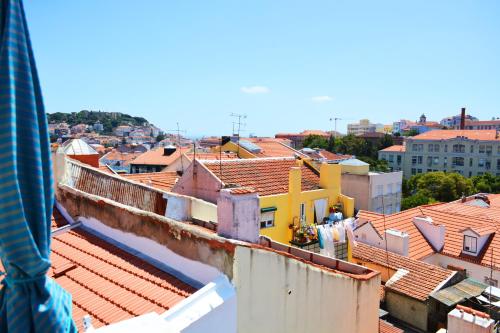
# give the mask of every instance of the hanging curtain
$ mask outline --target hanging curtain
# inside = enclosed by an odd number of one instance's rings
[[[50,263],[50,230],[53,201],[54,196],[47,123],[36,69],[27,28],[24,11],[21,0],[2,0],[0,7],[0,154],[0,255],[4,270],[0,298],[0,332],[76,332],[76,328],[71,318],[71,296],[54,281],[46,276]]]
[[[322,223],[323,220],[326,215],[326,212],[328,200],[326,199],[319,199],[314,201],[314,206],[316,217],[316,223]]]

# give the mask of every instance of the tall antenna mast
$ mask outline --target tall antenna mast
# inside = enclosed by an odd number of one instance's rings
[[[238,119],[237,120],[236,125],[237,123],[237,146],[238,144],[237,153],[239,157],[240,138],[241,127],[243,124],[243,126],[247,124],[243,123],[242,124],[242,119],[246,119],[247,118],[246,114],[232,113],[231,112],[230,116]],[[235,122],[233,122],[233,136],[234,134],[234,128]]]
[[[342,120],[341,118],[335,117],[334,118],[330,118],[330,121],[334,121],[334,136],[336,139],[337,133],[337,122],[338,120]]]
[[[176,132],[177,134],[177,146],[178,146],[181,163],[181,169],[183,174],[184,170],[183,161],[182,155],[181,142],[181,137],[180,133],[186,133],[186,131],[180,129],[179,122],[176,123],[177,127],[177,128],[173,130],[168,130],[166,131],[172,132]]]

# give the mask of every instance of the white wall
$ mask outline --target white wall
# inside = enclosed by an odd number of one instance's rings
[[[94,218],[89,218],[79,217],[78,221],[82,222],[83,225],[117,242],[134,249],[137,255],[142,254],[163,264],[199,283],[204,285],[214,280],[222,274],[220,271],[213,267],[202,263],[198,261],[191,260],[177,254],[166,247],[148,238],[137,236],[131,233],[127,233],[117,229],[112,228],[106,225]]]
[[[378,234],[370,223],[366,223],[360,227],[353,231],[357,242],[358,241],[375,247],[381,248],[385,248],[385,241]]]
[[[423,261],[445,268],[449,265],[466,269],[468,276],[473,278],[479,281],[485,283],[484,279],[486,276],[489,277],[491,272],[490,268],[455,258],[447,256],[440,254],[433,254],[423,259]],[[500,282],[500,270],[493,270],[493,278]]]
[[[249,332],[296,333],[310,332],[319,333],[378,333],[378,320],[380,274],[368,279],[358,279],[335,273],[295,260],[274,252],[253,248],[237,247],[235,254],[235,265],[233,281],[238,294],[238,332],[243,333]]]

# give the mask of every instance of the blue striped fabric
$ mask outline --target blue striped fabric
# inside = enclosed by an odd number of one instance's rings
[[[36,69],[23,8],[21,0],[0,0],[0,200],[0,257],[6,273],[0,295],[0,332],[77,332],[71,317],[71,296],[53,280],[45,276],[50,266],[50,222],[54,196],[47,123]]]

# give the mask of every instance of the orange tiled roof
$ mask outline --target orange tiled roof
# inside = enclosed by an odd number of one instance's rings
[[[189,152],[192,148],[181,147],[183,148],[178,148],[175,152],[168,156],[164,155],[164,147],[160,147],[151,150],[140,155],[134,160],[129,164],[138,165],[157,165],[168,166],[180,156],[179,150],[181,153],[185,153]]]
[[[98,169],[103,172],[110,174],[115,174],[109,167],[109,166],[103,164],[99,164],[99,168]]]
[[[390,215],[386,215],[385,220],[386,229],[393,229],[409,233],[409,257],[419,260],[424,258],[429,255],[435,253],[435,250],[416,227],[413,222],[413,218],[417,216],[426,216],[431,217],[434,223],[438,225],[444,225],[446,229],[445,236],[445,244],[440,253],[445,255],[485,266],[490,267],[491,263],[491,248],[493,248],[493,265],[500,269],[500,222],[487,217],[487,213],[484,215],[479,215],[475,213],[466,205],[462,205],[463,211],[455,206],[458,203],[443,204],[425,205]],[[462,253],[463,245],[463,236],[462,231],[468,227],[477,227],[480,226],[480,232],[496,230],[481,252],[477,256],[473,256]],[[373,216],[371,212],[359,211],[357,217],[370,221],[380,234],[384,235],[384,220],[383,215],[379,217]]]
[[[404,331],[381,319],[379,319],[379,333],[404,333]]]
[[[424,133],[413,137],[410,139],[417,140],[444,140],[453,139],[459,137],[465,137],[471,140],[497,141],[500,140],[497,136],[495,130],[432,130]]]
[[[173,172],[162,172],[148,173],[126,174],[122,174],[121,176],[130,180],[136,181],[164,191],[170,192],[173,187],[177,181],[179,177],[175,171]]]
[[[453,271],[420,261],[393,253],[386,253],[386,251],[369,245],[357,242],[357,246],[353,247],[353,258],[362,260],[366,262],[372,262],[377,264],[395,270],[404,269],[409,272],[390,285],[385,284],[385,290],[393,290],[397,292],[422,301],[426,300],[433,291],[444,281],[448,280],[454,273]]]
[[[240,140],[248,141],[253,143],[261,148],[261,152],[253,154],[259,157],[293,157],[297,155],[301,156],[306,157],[305,155],[285,144],[288,140],[276,138],[243,138]]]
[[[104,159],[111,160],[123,161],[125,163],[122,165],[128,165],[135,159],[139,156],[143,154],[142,152],[121,152],[115,149],[114,149],[100,158]]]
[[[202,163],[225,184],[236,184],[243,187],[249,187],[253,188],[262,196],[284,193],[288,193],[289,177],[289,172],[292,167],[297,167],[297,163],[295,159],[291,158],[281,159],[263,159],[253,159],[231,160],[222,161],[222,163],[216,162],[206,161]],[[309,166],[301,165],[302,175],[302,191],[314,190],[319,188],[319,175],[313,171]],[[222,173],[220,167],[222,164]]]
[[[189,153],[183,154],[191,161],[193,160],[196,155],[196,159],[201,160],[220,160],[222,156],[223,161],[225,159],[237,159],[238,157],[237,153],[231,152],[222,152],[222,154],[219,152],[212,152],[214,153],[206,152],[198,153],[198,152],[195,154],[191,152]]]
[[[406,146],[402,145],[394,145],[392,146],[391,146],[381,150],[381,151],[388,152],[405,152],[406,150]]]
[[[53,278],[72,295],[73,307],[73,318],[78,327],[79,331],[83,331],[82,320],[84,315],[89,314],[92,318],[92,323],[96,328],[150,312],[162,313],[192,294],[195,289],[144,261],[89,233],[77,228],[53,237],[51,258],[52,266],[47,274]]]
[[[326,150],[321,150],[320,153],[321,157],[322,156],[329,161],[333,161],[340,160],[350,159],[354,157],[353,155],[349,155],[339,154],[333,153]]]

